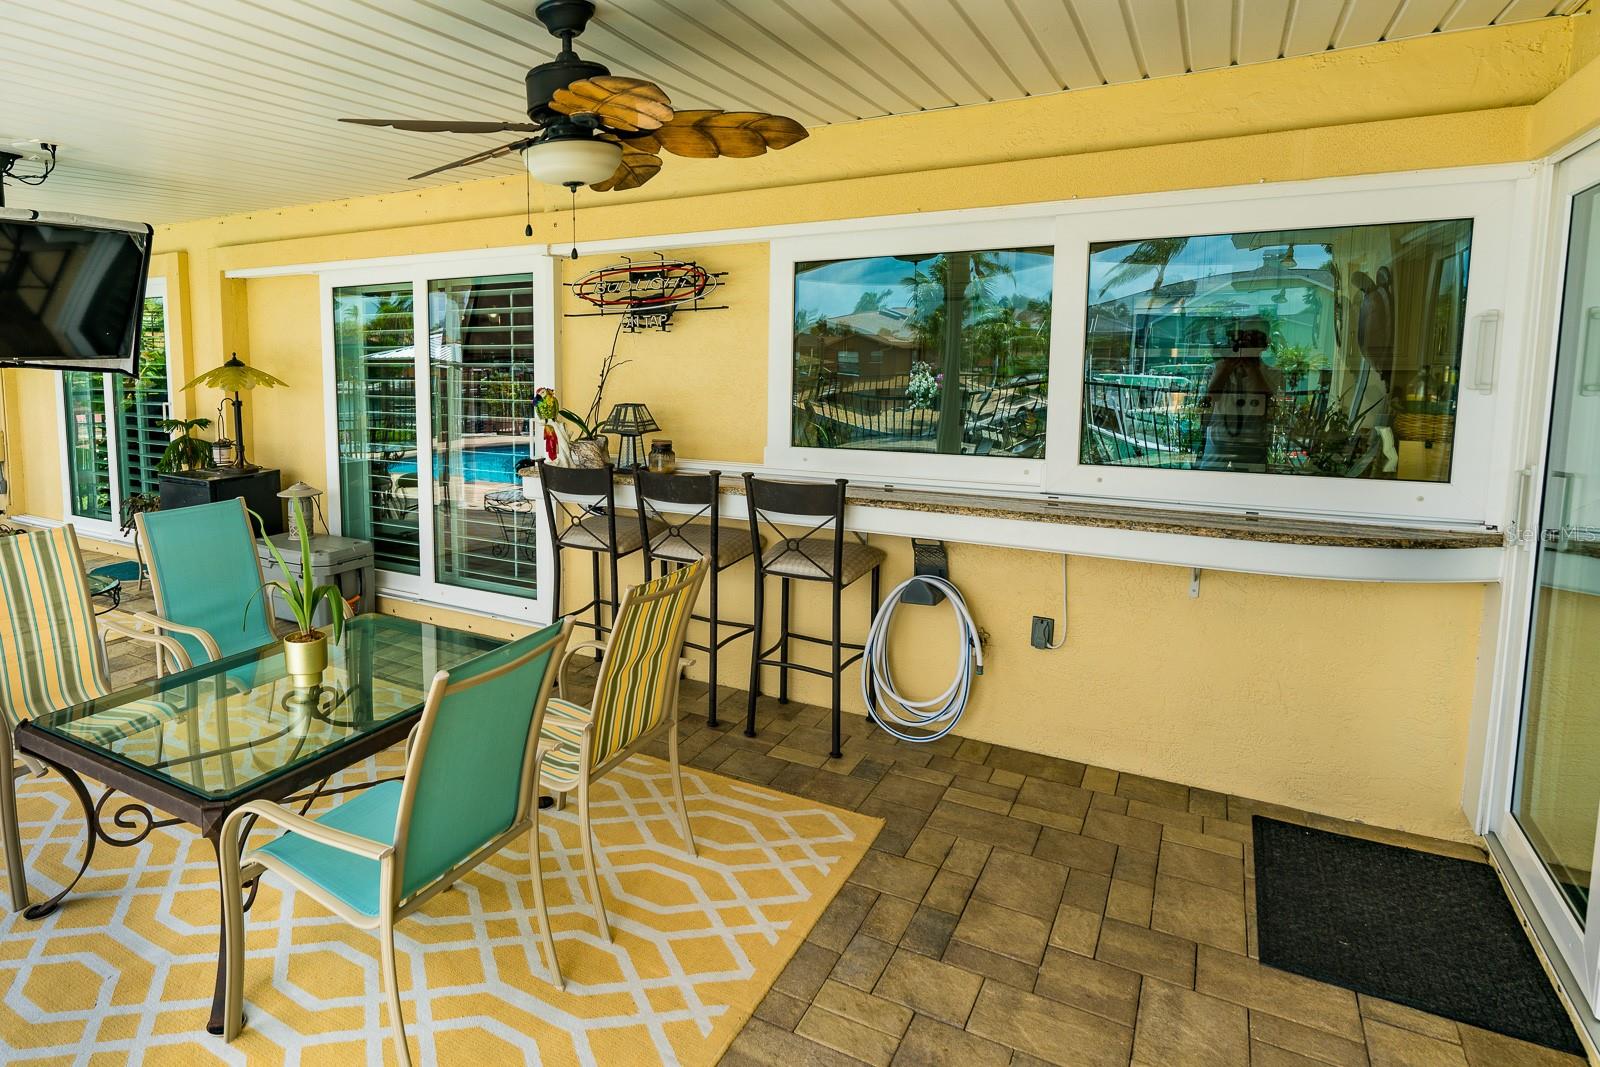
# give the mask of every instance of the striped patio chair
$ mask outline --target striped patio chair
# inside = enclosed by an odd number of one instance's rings
[[[227,817],[220,837],[225,933],[225,1041],[234,1041],[243,1025],[244,899],[246,883],[263,870],[283,879],[344,921],[379,934],[382,979],[388,1002],[396,1060],[405,1067],[411,1063],[402,1016],[394,940],[395,923],[418,910],[524,832],[528,834],[536,909],[556,983],[561,984],[541,879],[536,778],[547,697],[573,623],[567,619],[435,675],[409,746],[403,780],[379,783],[311,819],[279,803],[259,800],[244,804]],[[254,817],[288,832],[241,855],[241,837]]]
[[[551,698],[544,726],[544,738],[553,743],[541,762],[541,785],[565,803],[566,795],[576,790],[588,883],[600,932],[609,940],[610,928],[600,891],[590,812],[590,785],[632,755],[661,729],[668,729],[668,747],[676,804],[685,846],[692,856],[695,847],[683,794],[678,754],[678,694],[688,622],[707,567],[702,560],[625,591],[609,641],[571,644],[559,676],[561,693],[571,693],[564,674],[573,654],[586,648],[603,652],[590,708],[562,698]]]
[[[27,908],[28,894],[17,823],[16,781],[30,774],[42,776],[45,767],[25,757],[18,764],[11,731],[21,720],[84,704],[113,693],[101,638],[107,632],[156,645],[169,654],[180,668],[189,666],[183,649],[173,640],[94,614],[74,529],[69,525],[0,537],[0,819],[13,911]],[[157,727],[176,717],[176,711],[164,702],[145,699],[82,717],[72,729],[89,742],[103,744]]]

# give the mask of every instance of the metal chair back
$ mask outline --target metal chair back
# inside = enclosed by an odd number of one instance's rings
[[[164,620],[205,631],[215,642],[223,657],[258,648],[277,640],[271,617],[271,595],[265,589],[254,530],[244,501],[238,498],[187,507],[139,513],[135,519],[145,547],[157,613]],[[210,662],[210,653],[194,635],[172,631],[194,664]]]
[[[709,558],[714,563],[719,560],[720,472],[661,474],[639,469],[635,474],[638,519],[645,555],[647,574],[652,552],[661,546],[673,543],[681,544],[692,550],[698,549],[683,536],[683,529],[702,518],[708,520]],[[670,515],[661,511],[661,504],[677,506]],[[653,520],[663,528],[652,532],[648,526]],[[686,515],[676,508],[691,507],[697,509]]]
[[[616,545],[616,513],[614,487],[614,467],[610,464],[597,468],[562,467],[542,460],[538,464],[541,492],[554,545],[557,550],[568,547],[594,551],[592,540],[604,531],[603,542],[608,545]],[[587,531],[588,536],[573,537],[574,527]],[[564,519],[565,523],[557,523],[558,514]]]
[[[831,483],[799,483],[758,478],[747,471],[744,477],[752,538],[760,544],[763,523],[767,526],[779,551],[770,555],[760,552],[756,553],[758,580],[773,566],[791,556],[804,557],[816,570],[821,580],[836,582],[843,571],[844,538],[845,534],[844,520],[847,480],[838,479]],[[797,537],[780,527],[779,522],[801,526],[804,531]]]
[[[395,825],[395,900],[401,902],[451,872],[505,832],[525,820],[534,797],[535,753],[546,704],[571,624],[559,622],[435,676],[409,758]]]

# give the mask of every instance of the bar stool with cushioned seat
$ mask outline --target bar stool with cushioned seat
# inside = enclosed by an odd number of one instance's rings
[[[862,658],[864,645],[842,641],[841,624],[842,595],[845,588],[861,577],[870,574],[870,619],[877,614],[880,592],[880,569],[886,553],[862,541],[847,541],[844,520],[847,480],[840,479],[831,484],[790,482],[759,479],[749,473],[744,474],[751,536],[759,540],[763,521],[773,534],[774,544],[756,555],[753,652],[745,734],[756,736],[755,713],[762,665],[779,668],[779,703],[788,703],[788,671],[797,670],[832,678],[831,757],[840,758],[841,672]],[[831,639],[793,633],[790,623],[791,581],[827,582],[832,592]],[[769,574],[780,578],[780,635],[778,641],[764,650],[761,645],[765,579]],[[801,664],[788,658],[790,639],[830,646],[832,657],[831,671]],[[789,535],[777,525],[779,521],[807,527],[799,537]],[[842,656],[846,649],[856,653],[847,659]]]
[[[716,726],[718,658],[720,648],[754,631],[754,625],[719,618],[719,572],[754,554],[751,531],[745,526],[720,523],[720,472],[659,474],[640,469],[634,473],[640,523],[657,522],[658,532],[644,539],[645,576],[650,579],[652,562],[660,561],[664,576],[669,566],[681,567],[702,559],[715,562],[708,571],[709,615],[691,617],[708,625],[708,638],[705,645],[686,640],[686,647],[707,652],[709,662],[708,725]],[[697,509],[689,514],[662,512],[662,506]],[[704,516],[706,523],[696,522]]]
[[[619,593],[618,560],[639,550],[647,533],[657,528],[653,520],[640,520],[631,512],[618,512],[614,497],[614,468],[609,464],[600,468],[562,467],[541,460],[538,465],[541,489],[552,539],[554,568],[553,616],[562,617],[562,549],[573,549],[590,553],[593,561],[593,599],[566,613],[575,617],[592,609],[594,621],[574,623],[593,630],[599,641],[612,629],[602,616],[602,605],[609,605],[613,624],[617,615]],[[609,569],[609,596],[602,585],[601,558],[606,557]],[[564,525],[557,522],[558,511],[566,520]]]

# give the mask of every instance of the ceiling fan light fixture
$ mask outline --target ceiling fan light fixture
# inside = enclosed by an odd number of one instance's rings
[[[589,137],[548,138],[529,146],[524,152],[524,161],[528,171],[535,180],[556,186],[588,185],[605,180],[616,171],[622,156],[622,147],[615,142]]]

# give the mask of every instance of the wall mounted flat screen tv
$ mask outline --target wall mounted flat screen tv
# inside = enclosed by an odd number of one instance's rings
[[[149,225],[27,210],[0,209],[0,366],[137,373],[141,317],[152,244],[152,230]]]

